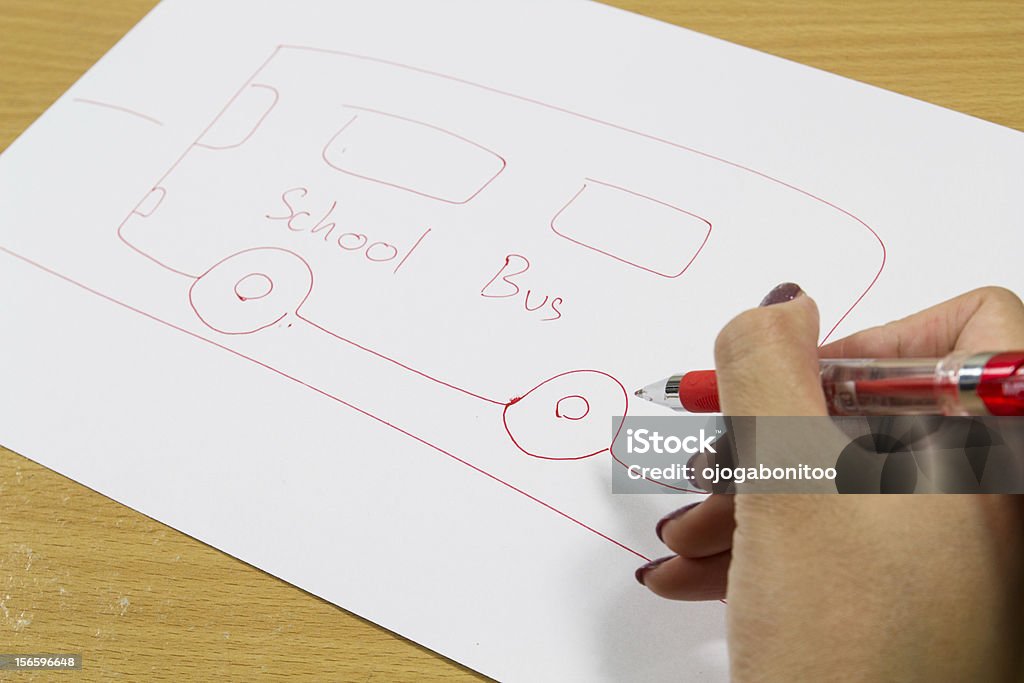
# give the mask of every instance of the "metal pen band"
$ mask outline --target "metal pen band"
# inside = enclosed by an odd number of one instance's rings
[[[680,383],[683,375],[674,375],[666,381],[664,393],[664,400],[678,400]]]
[[[988,410],[977,391],[985,366],[995,354],[991,353],[981,353],[968,357],[963,363],[958,374],[957,387],[959,403],[965,412],[971,415],[989,415]]]

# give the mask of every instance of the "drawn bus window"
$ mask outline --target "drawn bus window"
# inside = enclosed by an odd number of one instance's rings
[[[197,146],[218,150],[232,149],[240,146],[249,140],[273,109],[280,97],[277,89],[268,85],[254,84],[245,88],[223,113],[200,138],[196,143]]]
[[[551,229],[563,238],[634,267],[668,278],[676,278],[683,274],[703,248],[713,228],[708,220],[662,201],[616,186],[587,178],[583,186],[551,221]]]
[[[349,105],[350,116],[323,148],[323,159],[331,167],[341,172],[440,201],[453,204],[466,204],[486,188],[505,168],[505,160],[493,151],[456,134],[432,125],[394,114]]]

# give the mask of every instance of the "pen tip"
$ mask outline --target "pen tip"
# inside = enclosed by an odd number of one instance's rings
[[[647,395],[646,390],[642,388],[635,391],[634,394],[637,398],[646,399],[647,399]]]

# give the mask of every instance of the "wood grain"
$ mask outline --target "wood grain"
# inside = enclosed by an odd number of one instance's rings
[[[85,654],[86,668],[74,680],[243,680],[272,675],[312,680],[447,681],[477,679],[475,674],[39,466],[0,447],[0,652],[75,652]],[[1024,6],[1019,0],[903,2],[812,0],[616,0],[612,4],[1020,129],[1024,127]],[[154,4],[151,0],[0,0],[0,149],[12,141]],[[37,675],[21,674],[17,680],[32,680]]]

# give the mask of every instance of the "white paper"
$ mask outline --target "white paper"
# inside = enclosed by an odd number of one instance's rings
[[[631,578],[634,567],[666,552],[652,533],[655,519],[689,500],[684,496],[611,496],[611,416],[623,414],[633,389],[680,368],[709,367],[716,330],[780,281],[798,281],[820,304],[823,339],[886,321],[975,286],[997,283],[1020,291],[1022,135],[1008,129],[600,5],[573,1],[163,2],[0,157],[0,283],[4,352],[0,356],[0,439],[6,446],[165,523],[486,674],[505,680],[725,680],[724,605],[667,603],[649,595]],[[628,414],[651,412],[632,399]]]

